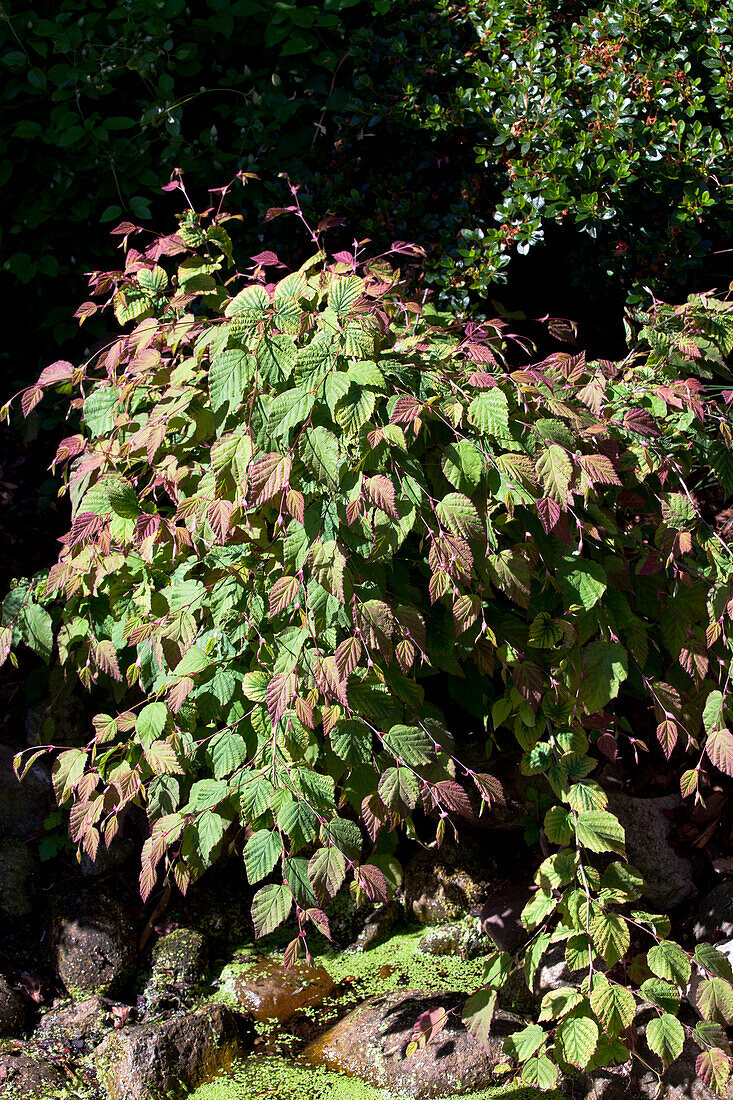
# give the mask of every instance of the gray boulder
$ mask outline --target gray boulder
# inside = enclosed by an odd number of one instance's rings
[[[301,1058],[312,1064],[360,1078],[391,1093],[416,1100],[456,1095],[485,1088],[493,1084],[495,1064],[501,1059],[505,1038],[521,1024],[513,1017],[498,1010],[486,1047],[473,1037],[462,1022],[460,1009],[466,994],[454,993],[432,994],[410,990],[393,992],[365,1002],[306,1048]],[[436,1009],[450,1012],[445,1027],[430,1044],[416,1051],[408,1058],[406,1053],[408,1045],[414,1036],[414,1024],[423,1012]]]
[[[37,861],[30,846],[24,842],[16,839],[0,840],[0,918],[10,921],[28,916],[33,910],[30,891],[33,876],[37,868]]]
[[[70,994],[106,994],[120,988],[130,971],[136,956],[136,928],[124,904],[107,890],[97,885],[82,888],[75,884],[61,889],[52,900],[47,922],[47,939],[50,964]]]
[[[95,1052],[94,1058],[99,1082],[109,1100],[156,1100],[181,1097],[227,1068],[251,1047],[252,1026],[222,1004],[205,1006],[196,1011],[164,1021],[119,1029],[109,1033]]]
[[[8,1038],[18,1036],[23,1028],[26,1018],[25,1004],[21,997],[15,992],[4,977],[0,974],[0,1038]]]
[[[493,949],[492,941],[482,929],[480,919],[475,917],[467,917],[463,921],[430,927],[421,938],[417,949],[423,954],[437,956],[452,956],[466,960],[488,955]]]
[[[115,1009],[123,1013],[129,1012],[129,1008],[107,998],[96,995],[78,1002],[59,1006],[48,1011],[41,1018],[34,1034],[37,1038],[54,1040],[59,1039],[97,1043],[103,1038],[104,1034],[115,1026]]]
[[[693,936],[696,941],[714,942],[720,940],[729,940],[733,938],[733,879],[727,878],[721,882],[700,901],[696,904],[692,929]]]
[[[406,911],[424,925],[435,925],[454,922],[480,910],[492,890],[490,883],[495,873],[495,863],[487,854],[486,845],[465,840],[459,845],[445,844],[441,847],[421,852],[410,860],[404,870],[404,897]]]
[[[40,1055],[30,1054],[19,1049],[0,1050],[0,1097],[4,1100],[15,1100],[20,1097],[24,1100],[50,1100],[57,1097],[69,1096],[68,1088],[70,1084],[69,1077],[49,1059]]]
[[[10,837],[27,841],[37,836],[43,828],[43,823],[55,801],[50,775],[40,762],[36,762],[29,770],[21,783],[18,779],[13,768],[14,751],[6,746],[0,746],[0,837]]]
[[[649,798],[637,798],[618,791],[608,791],[608,808],[619,820],[626,831],[626,846],[629,862],[638,868],[647,883],[643,896],[652,907],[664,911],[696,895],[697,891],[692,878],[692,866],[689,860],[677,854],[668,842],[672,827],[671,813],[682,804],[677,795]]]

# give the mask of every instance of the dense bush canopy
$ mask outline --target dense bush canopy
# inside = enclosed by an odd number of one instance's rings
[[[730,393],[715,385],[733,345],[731,306],[703,298],[644,318],[639,347],[619,364],[562,353],[512,369],[512,341],[501,322],[460,325],[407,299],[385,257],[365,261],[358,250],[327,257],[314,233],[315,255],[288,275],[273,251],[254,255],[246,278],[230,279],[231,243],[224,214],[207,219],[188,212],[176,233],[128,250],[125,270],[94,276],[93,293],[108,300],[126,332],[80,368],[56,361],[21,398],[27,414],[50,388],[59,388],[82,414],[82,431],[61,441],[56,464],[66,470],[74,520],[51,572],[14,587],[3,603],[2,654],[21,641],[109,698],[109,709],[96,714],[87,746],[64,750],[53,764],[57,798],[71,804],[71,834],[92,857],[115,836],[125,804],[144,804],[152,830],[143,850],[141,893],[149,895],[163,866],[184,890],[246,827],[244,855],[258,934],[298,917],[288,957],[297,959],[309,923],[328,932],[324,908],[350,874],[368,898],[386,898],[399,876],[394,829],[427,818],[441,839],[448,823],[502,797],[496,778],[463,763],[454,732],[425,690],[436,670],[462,677],[485,717],[487,756],[518,743],[524,775],[545,775],[555,798],[542,823],[551,850],[522,918],[533,936],[524,963],[528,982],[550,943],[562,943],[571,969],[590,967],[588,981],[569,999],[546,997],[540,1019],[513,1040],[527,1082],[552,1085],[559,1065],[609,1064],[627,1057],[620,1039],[641,1000],[660,1008],[648,1041],[666,1062],[680,1054],[685,1031],[673,1014],[692,971],[689,956],[668,939],[669,918],[633,909],[644,882],[625,862],[625,836],[595,775],[600,757],[623,754],[648,710],[663,754],[677,759],[683,794],[698,796],[717,773],[733,774],[727,677],[733,554],[701,516],[696,496],[715,480],[732,481]],[[700,1073],[718,1087],[729,1070],[718,1025],[733,1019],[730,963],[708,946],[697,949]],[[489,961],[485,986],[466,1006],[470,1027],[485,1035],[510,958],[502,952]],[[613,975],[643,928],[650,937],[649,977],[637,991]]]

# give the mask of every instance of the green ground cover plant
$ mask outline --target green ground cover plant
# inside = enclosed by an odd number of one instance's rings
[[[696,799],[733,766],[728,670],[733,553],[704,518],[700,501],[713,486],[733,489],[733,437],[726,361],[733,347],[733,307],[709,295],[637,316],[635,345],[620,363],[559,352],[537,363],[502,321],[466,324],[410,299],[399,268],[420,259],[422,249],[405,243],[371,259],[360,244],[328,256],[319,230],[309,230],[293,186],[289,205],[269,211],[305,222],[312,253],[298,270],[288,271],[273,251],[260,251],[240,274],[233,269],[226,198],[202,216],[189,208],[175,233],[159,236],[123,223],[125,269],[95,274],[81,319],[102,308],[113,311],[119,334],[83,364],[55,361],[18,399],[27,416],[49,390],[81,418],[81,429],[61,441],[55,463],[71,500],[71,525],[52,569],[15,585],[3,602],[0,654],[6,660],[22,642],[100,701],[86,744],[58,751],[47,745],[23,754],[19,770],[51,751],[57,800],[70,806],[71,837],[92,857],[117,834],[122,808],[135,801],[150,818],[139,883],[145,898],[165,875],[183,890],[224,851],[242,843],[258,936],[294,920],[287,960],[303,954],[309,927],[328,934],[327,904],[349,877],[369,900],[386,899],[400,874],[394,856],[398,829],[441,839],[503,795],[490,763],[519,747],[523,774],[544,777],[553,801],[542,822],[548,849],[523,919],[532,939],[519,960],[498,952],[488,959],[484,986],[466,1004],[466,1019],[479,1036],[488,1033],[499,987],[517,964],[530,983],[545,951],[558,943],[584,983],[545,996],[539,1017],[515,1037],[512,1048],[525,1083],[552,1088],[559,1068],[606,1065],[628,1059],[627,1032],[641,1001],[655,1006],[647,1042],[666,1064],[679,1056],[687,1033],[699,1044],[698,1073],[722,1091],[731,1065],[723,1027],[733,1022],[733,974],[726,956],[703,944],[691,955],[669,939],[669,919],[637,906],[644,882],[625,858],[625,835],[598,780],[599,761],[633,754],[641,715],[652,717],[659,751],[679,770],[682,794]],[[485,717],[486,766],[465,765],[457,739],[430,693],[437,672],[459,677]],[[689,1029],[676,1016],[692,974],[701,1023]],[[430,1019],[416,1042],[436,1034],[441,1021]]]

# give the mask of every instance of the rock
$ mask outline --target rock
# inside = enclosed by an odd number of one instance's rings
[[[13,839],[0,840],[0,917],[10,921],[27,916],[33,911],[29,888],[33,875],[37,868],[37,862],[30,847],[22,841]]]
[[[356,950],[365,951],[374,948],[386,940],[393,929],[403,916],[402,906],[396,901],[390,901],[380,907],[370,914],[367,920],[353,945]]]
[[[725,879],[704,897],[695,907],[692,930],[693,937],[697,941],[714,942],[733,938],[733,879]]]
[[[122,866],[130,857],[138,851],[138,844],[130,837],[119,835],[112,840],[110,847],[106,847],[100,844],[97,854],[96,859],[92,860],[86,852],[82,853],[79,863],[79,869],[85,877],[97,877],[108,874]]]
[[[31,840],[39,834],[54,802],[52,783],[48,773],[38,761],[31,767],[21,783],[13,770],[14,751],[6,746],[0,746],[0,837],[10,837],[20,840]]]
[[[15,992],[4,977],[0,974],[0,1038],[13,1037],[19,1035],[23,1028],[26,1018],[25,1004],[21,997]]]
[[[531,883],[516,884],[508,883],[492,893],[487,900],[481,910],[481,918],[484,929],[500,951],[506,951],[513,954],[526,944],[530,935],[521,921],[521,913],[532,895]]]
[[[440,848],[421,852],[410,860],[404,870],[404,887],[405,907],[422,925],[433,925],[447,923],[462,919],[474,910],[481,907],[490,893],[490,881],[496,866],[487,857],[485,846],[466,841],[459,846],[446,844]]]
[[[86,1042],[99,1042],[105,1033],[113,1027],[115,1022],[114,1008],[126,1013],[130,1008],[98,995],[82,1001],[52,1009],[42,1016],[35,1031],[36,1036],[45,1039],[55,1039],[82,1040]]]
[[[479,918],[467,917],[463,921],[432,927],[422,936],[417,949],[423,954],[437,956],[452,956],[468,960],[489,954],[493,948],[492,942],[483,930]]]
[[[120,988],[128,974],[136,956],[136,928],[124,905],[107,890],[97,885],[80,887],[76,884],[62,889],[52,901],[47,926],[47,935],[50,964],[71,995],[90,993],[105,994]]]
[[[242,859],[232,862],[226,862],[209,870],[189,888],[184,902],[180,903],[180,914],[177,918],[181,924],[199,930],[210,940],[217,940],[237,945],[253,936],[251,913],[252,890],[247,881]],[[176,916],[175,909],[170,915]]]
[[[46,1057],[30,1055],[14,1049],[0,1051],[0,1098],[9,1100],[17,1098],[40,1098],[46,1100],[50,1098],[68,1096],[69,1078]]]
[[[697,891],[692,880],[692,866],[689,860],[677,855],[668,842],[672,824],[667,812],[677,809],[681,804],[680,796],[674,795],[652,798],[636,798],[617,791],[608,791],[608,808],[620,821],[626,831],[626,845],[629,862],[641,872],[647,884],[643,896],[653,908],[664,911],[696,895]]]
[[[394,992],[368,1000],[307,1047],[302,1056],[309,1063],[361,1078],[375,1086],[403,1096],[416,1099],[455,1095],[484,1088],[492,1084],[494,1067],[501,1057],[504,1039],[521,1024],[508,1014],[497,1010],[487,1047],[478,1042],[463,1024],[459,1010],[466,996],[459,993],[430,994],[410,990]],[[423,1012],[437,1009],[452,1010],[445,1027],[433,1042],[407,1057],[406,1049],[413,1036],[414,1023]]]
[[[283,1022],[302,1009],[321,1005],[335,984],[325,967],[312,967],[300,962],[287,970],[280,959],[266,958],[244,972],[234,983],[234,992],[240,1006],[244,1008],[256,1019],[261,1021],[273,1019]]]
[[[208,970],[208,952],[205,936],[200,932],[187,928],[179,928],[161,937],[154,946],[152,954],[152,976],[159,985],[177,984],[198,987],[205,981]]]
[[[191,1006],[208,973],[208,950],[206,940],[202,933],[189,928],[179,928],[161,937],[155,945],[152,952],[150,977],[146,983],[142,998],[146,1016],[157,1014],[163,1011]]]
[[[46,745],[51,744],[58,746],[76,746],[86,741],[85,721],[88,725],[82,704],[75,696],[59,699],[53,702],[49,699],[31,704],[26,711],[25,725],[26,741],[28,746]]]
[[[251,1025],[222,1004],[216,1004],[161,1022],[122,1028],[109,1033],[97,1049],[94,1056],[99,1081],[109,1100],[158,1100],[162,1097],[181,1097],[228,1067],[250,1047]]]

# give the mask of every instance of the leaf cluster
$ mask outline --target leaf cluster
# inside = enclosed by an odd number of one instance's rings
[[[290,273],[272,251],[257,253],[243,276],[233,271],[228,214],[185,214],[176,231],[138,250],[133,225],[119,227],[127,245],[125,269],[92,276],[92,295],[113,311],[122,332],[84,365],[56,361],[20,397],[26,415],[52,389],[81,414],[82,430],[62,440],[56,458],[71,502],[71,525],[50,572],[13,588],[2,605],[1,658],[22,642],[110,700],[94,720],[87,744],[55,753],[53,773],[58,802],[69,803],[72,838],[92,857],[114,837],[125,805],[143,804],[151,825],[142,856],[140,891],[147,898],[162,873],[184,889],[228,847],[241,845],[258,935],[296,919],[288,960],[298,958],[309,925],[328,934],[327,905],[349,877],[368,899],[386,899],[399,872],[394,856],[397,832],[428,820],[440,841],[458,817],[470,819],[503,794],[493,774],[464,765],[445,717],[426,697],[426,682],[437,670],[461,677],[486,716],[487,755],[519,747],[523,774],[544,777],[554,799],[542,822],[548,850],[523,918],[532,938],[522,964],[529,985],[549,946],[562,944],[569,968],[585,972],[581,988],[547,995],[538,1021],[513,1041],[525,1081],[547,1087],[560,1066],[625,1061],[637,1002],[658,1006],[646,1040],[665,1063],[680,1054],[682,1029],[673,1011],[691,976],[689,956],[670,940],[668,919],[634,908],[644,884],[625,860],[625,834],[597,777],[598,758],[645,748],[636,725],[648,714],[661,751],[680,768],[682,793],[699,798],[714,777],[733,774],[728,668],[733,554],[702,515],[699,495],[725,477],[732,448],[730,392],[719,385],[733,342],[731,305],[708,297],[642,316],[638,346],[620,363],[557,352],[541,362],[512,363],[519,354],[502,321],[463,325],[409,300],[394,263],[422,251],[402,243],[390,255],[365,260],[359,245],[330,257],[321,249]],[[729,965],[713,948],[696,951],[702,1074],[718,1087],[730,1064],[720,1027],[733,1019]],[[465,1014],[480,1035],[489,1029],[497,991],[514,962],[498,954]],[[636,962],[634,988],[618,969],[642,936],[654,943]]]

